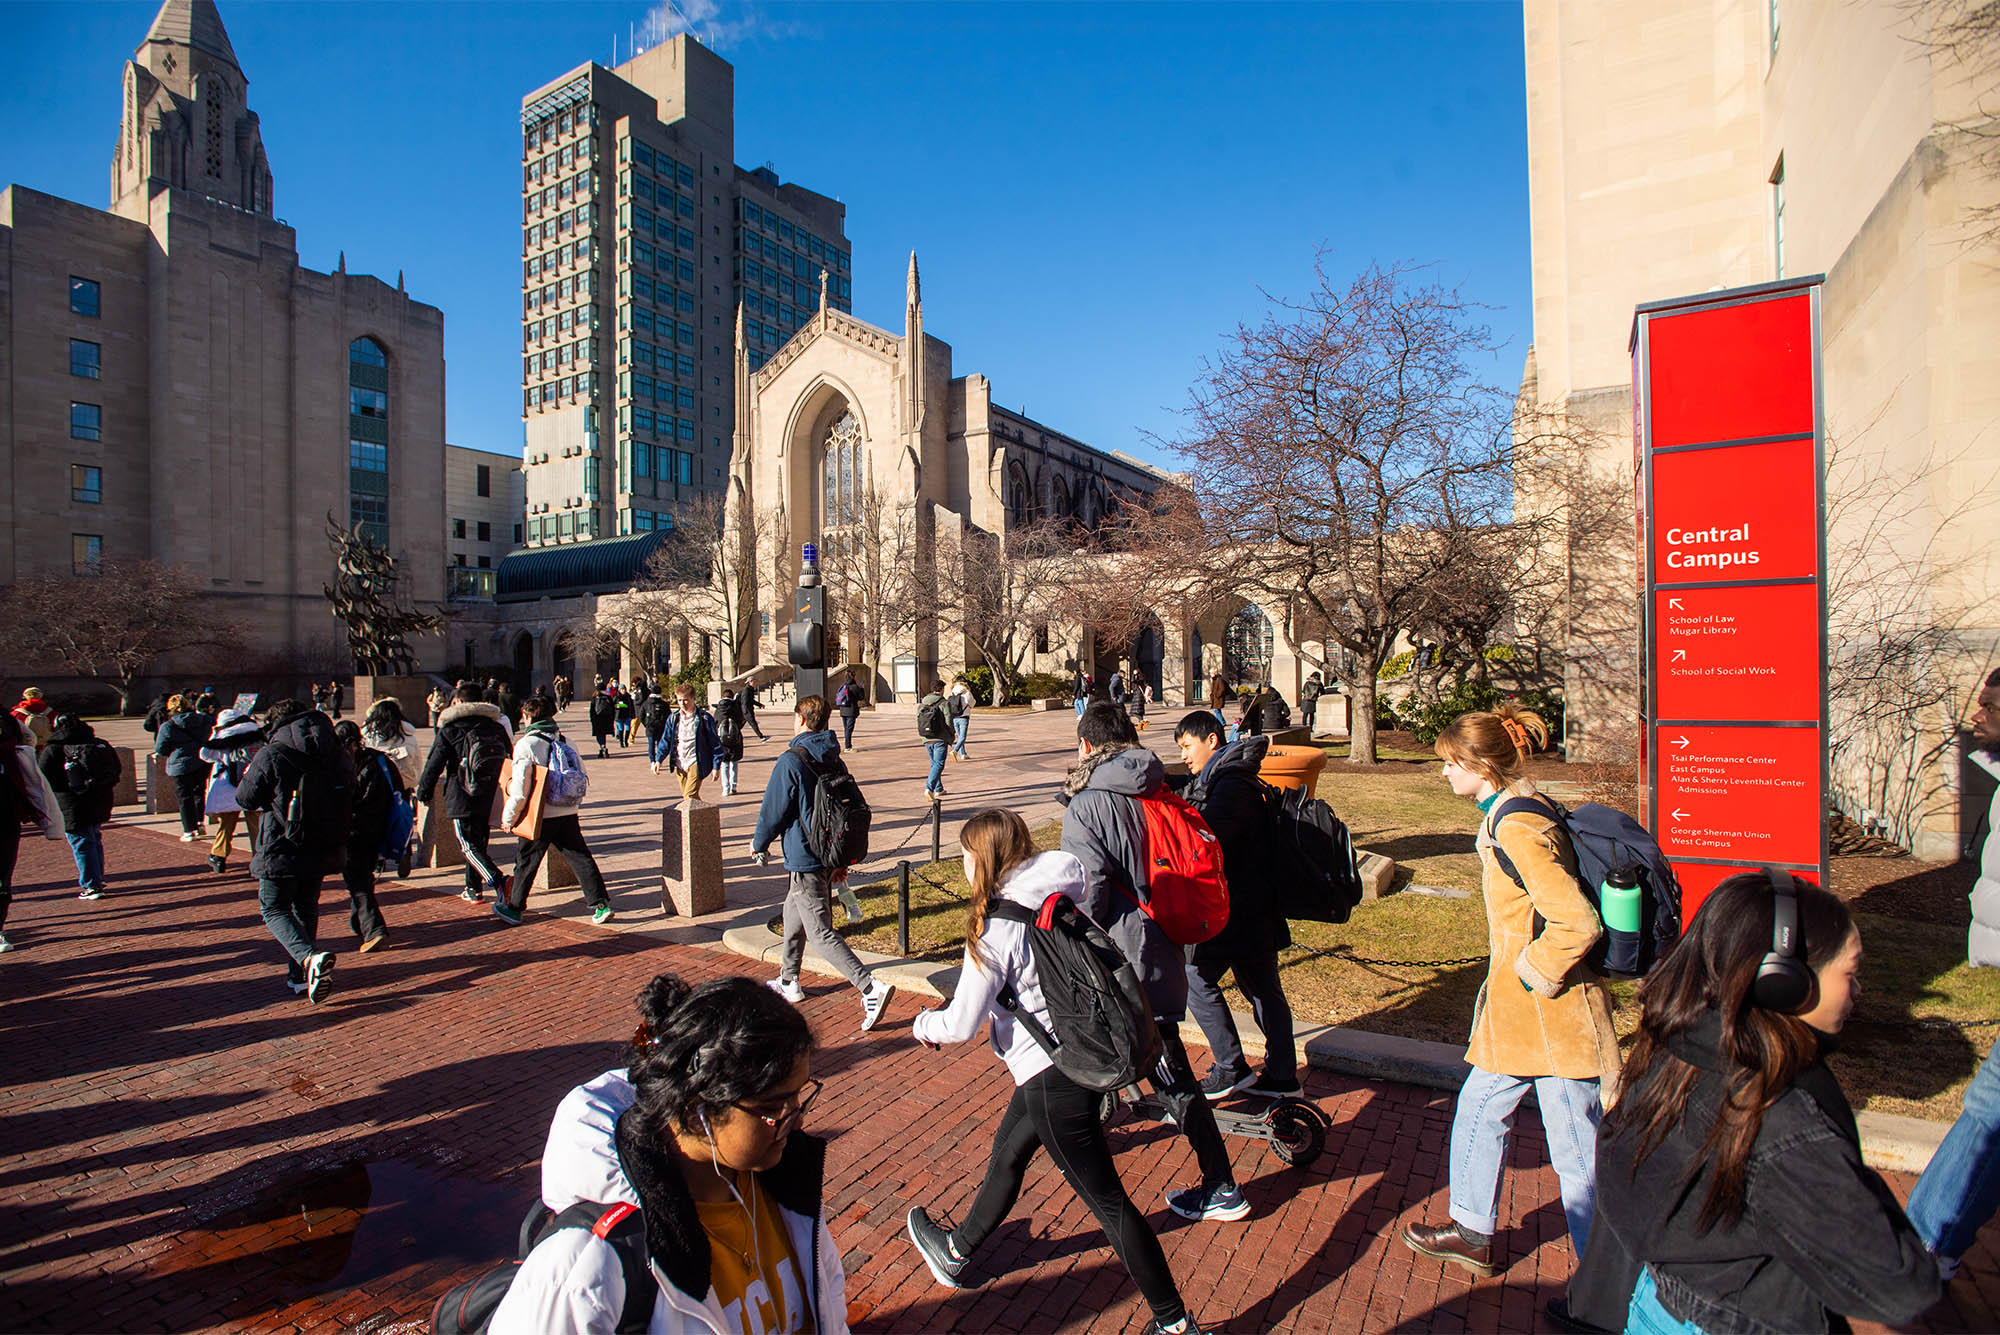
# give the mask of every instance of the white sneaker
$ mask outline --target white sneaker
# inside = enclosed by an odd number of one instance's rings
[[[13,945],[3,933],[0,933],[0,954],[14,949]]]
[[[185,843],[190,843],[195,842],[198,836],[192,832],[183,832],[179,837],[179,841]]]
[[[780,978],[768,981],[767,986],[787,1000],[795,1004],[802,1003],[805,997],[802,987],[795,979]]]
[[[889,1001],[897,990],[893,984],[887,984],[871,977],[869,988],[863,993],[864,1012],[862,1026],[863,1033],[872,1030],[882,1017]]]

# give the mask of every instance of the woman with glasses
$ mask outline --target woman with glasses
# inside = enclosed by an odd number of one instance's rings
[[[756,980],[730,976],[694,988],[671,974],[654,978],[639,995],[640,1022],[625,1069],[610,1071],[569,1092],[557,1110],[543,1155],[542,1200],[556,1214],[584,1202],[636,1206],[643,1217],[643,1243],[656,1293],[643,1327],[627,1316],[643,1311],[645,1295],[627,1295],[627,1269],[616,1246],[594,1230],[561,1227],[539,1242],[517,1273],[489,1328],[496,1335],[535,1335],[645,1329],[657,1335],[699,1331],[751,1335],[805,1332],[840,1335],[847,1330],[844,1272],[821,1205],[826,1144],[800,1129],[821,1084],[811,1077],[813,1038],[799,1011]]]

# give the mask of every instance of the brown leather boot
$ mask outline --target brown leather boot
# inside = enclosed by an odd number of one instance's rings
[[[1490,1277],[1497,1273],[1490,1241],[1476,1242],[1467,1236],[1456,1222],[1451,1222],[1442,1227],[1414,1224],[1405,1227],[1402,1236],[1405,1244],[1418,1253],[1461,1266],[1482,1277]]]

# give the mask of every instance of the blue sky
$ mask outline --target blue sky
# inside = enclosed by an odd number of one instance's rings
[[[1237,323],[1262,318],[1264,294],[1297,294],[1310,284],[1317,245],[1342,277],[1372,262],[1414,261],[1484,305],[1504,349],[1482,373],[1501,386],[1517,382],[1531,327],[1521,15],[1517,3],[1261,4],[759,4],[690,0],[737,73],[737,159],[844,200],[853,252],[856,314],[899,329],[908,252],[919,252],[929,332],[953,344],[957,373],[986,373],[999,401],[1091,443],[1165,461],[1146,434],[1175,435],[1191,378]],[[296,3],[221,0],[221,12],[249,82],[276,182],[277,212],[297,229],[302,263],[395,277],[446,314],[449,440],[504,452],[519,450],[519,97],[588,58],[604,63],[650,15],[648,4]],[[27,4],[0,7],[0,179],[104,207],[123,66],[156,12],[155,3]]]

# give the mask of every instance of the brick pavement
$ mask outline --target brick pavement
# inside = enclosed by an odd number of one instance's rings
[[[0,959],[0,1026],[9,1056],[0,1102],[9,1149],[0,1176],[0,1330],[418,1331],[434,1294],[506,1252],[528,1199],[549,1113],[565,1089],[614,1063],[640,983],[663,968],[697,980],[757,968],[736,957],[538,915],[511,931],[446,894],[391,884],[382,894],[395,945],[371,956],[353,955],[337,889],[325,897],[326,943],[342,953],[329,1003],[315,1009],[283,990],[280,953],[261,928],[247,877],[209,877],[199,850],[149,830],[108,829],[109,892],[100,903],[75,901],[64,847],[35,840],[25,851],[9,933],[22,948]],[[1505,1196],[1507,1273],[1481,1284],[1408,1253],[1393,1237],[1400,1222],[1440,1211],[1450,1099],[1434,1092],[1312,1072],[1307,1091],[1335,1121],[1326,1156],[1306,1171],[1285,1168],[1258,1143],[1229,1142],[1255,1213],[1247,1225],[1183,1223],[1159,1203],[1162,1191],[1195,1175],[1186,1144],[1158,1125],[1121,1123],[1112,1134],[1128,1189],[1147,1208],[1199,1316],[1224,1331],[1531,1330],[1572,1266],[1555,1189],[1532,1118],[1518,1137]],[[849,1269],[852,1316],[859,1331],[1122,1331],[1142,1326],[1146,1313],[1091,1219],[1044,1160],[1030,1174],[1020,1207],[986,1248],[987,1286],[961,1295],[937,1288],[899,1233],[909,1203],[958,1212],[974,1192],[1008,1079],[982,1044],[932,1054],[907,1038],[916,1002],[898,998],[883,1029],[864,1037],[850,989],[813,981],[805,1009],[825,1043],[817,1064],[828,1085],[813,1126],[831,1139],[828,1210]],[[2000,1273],[1982,1252],[1931,1329],[1992,1329]]]

